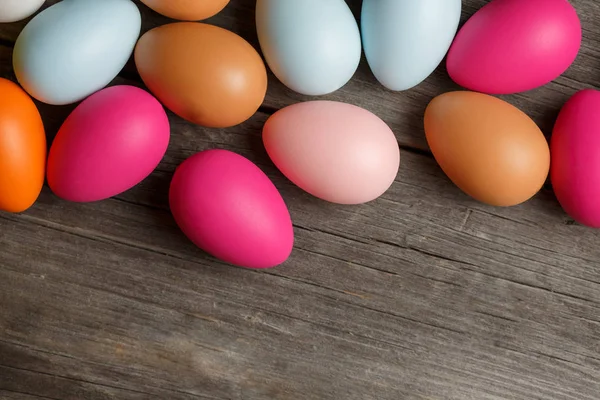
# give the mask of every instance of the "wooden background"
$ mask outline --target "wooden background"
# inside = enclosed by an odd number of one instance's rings
[[[401,169],[395,184],[380,200],[361,206],[336,206],[313,198],[288,182],[270,163],[261,143],[261,128],[269,114],[286,105],[309,99],[288,90],[270,75],[269,93],[261,110],[247,122],[231,129],[203,129],[170,115],[173,128],[170,149],[156,172],[139,186],[115,198],[92,204],[71,204],[56,198],[46,187],[37,204],[23,215],[0,214],[0,398],[15,400],[62,399],[361,399],[599,399],[600,393],[600,232],[575,224],[561,209],[548,186],[528,203],[512,208],[491,208],[467,198],[444,176],[427,149],[421,122],[425,106],[436,95],[456,88],[442,67],[416,89],[400,93],[389,92],[376,82],[364,61],[354,79],[341,90],[325,98],[346,101],[374,111],[392,127],[402,147]],[[207,256],[181,235],[168,210],[167,189],[175,166],[197,151],[217,147],[234,150],[256,162],[274,181],[290,207],[296,234],[296,247],[288,263],[272,270],[256,271],[230,267]],[[573,0],[583,22],[584,43],[576,63],[558,81],[528,93],[504,97],[534,118],[548,135],[561,104],[579,89],[600,86],[600,4],[594,0]],[[233,0],[223,12],[208,22],[236,31],[257,47],[252,0]],[[0,76],[12,79],[11,48],[25,22],[0,25]],[[72,107],[40,106],[51,139]],[[169,21],[141,5],[145,30]],[[142,85],[131,63],[114,82]],[[487,1],[464,0],[463,22]],[[358,15],[360,0],[348,1]]]

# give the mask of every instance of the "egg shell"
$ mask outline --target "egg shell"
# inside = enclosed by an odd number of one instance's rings
[[[258,52],[245,40],[232,32],[212,25],[194,22],[181,22],[161,26],[153,29],[144,34],[139,41],[135,51],[135,62],[138,70],[147,87],[171,110],[188,121],[207,127],[230,127],[241,123],[249,118],[257,111],[265,97],[267,88],[267,77],[266,68]]]
[[[361,18],[363,45],[370,68],[379,82],[387,88],[395,91],[406,90],[416,86],[429,77],[442,61],[448,50],[457,31],[461,13],[461,0],[363,0]]]
[[[580,48],[582,37],[581,25],[575,10],[567,0],[494,0],[484,6],[469,19],[458,33],[447,57],[447,70],[452,79],[461,86],[471,90],[492,94],[507,94],[527,91],[545,85],[563,74],[574,61]]]
[[[360,33],[355,18],[344,0],[304,0],[300,1],[256,0],[256,27],[261,48],[268,65],[276,77],[289,88],[301,94],[317,96],[327,94],[338,90],[350,80],[356,71],[361,58],[361,42]]]
[[[566,212],[579,223],[596,228],[600,228],[600,113],[600,91],[588,89],[579,92],[569,99],[560,112],[551,137],[551,180],[554,191],[561,205]]]
[[[7,23],[19,21],[28,18],[41,8],[45,0],[0,0],[0,23]]]
[[[344,103],[329,101],[311,101],[292,105],[278,111],[269,118],[263,127],[263,141],[270,158],[283,174],[295,184],[310,194],[329,202],[343,204],[358,204],[371,201],[382,195],[390,187],[398,173],[400,158],[399,146],[392,131],[384,122],[371,112],[356,106]]]
[[[169,120],[161,104],[152,96],[144,90],[130,86],[114,86],[99,91],[85,100],[70,114],[61,127],[52,144],[49,155],[47,176],[49,185],[56,195],[66,200],[77,202],[90,202],[102,200],[119,194],[135,186],[152,173],[166,152],[170,136]]]
[[[13,56],[14,70],[19,82],[27,92],[35,98],[48,104],[61,105],[78,102],[109,84],[124,67],[131,55],[141,30],[141,17],[137,6],[129,0],[110,0],[94,1],[64,0],[40,12],[24,28],[16,41]]]
[[[0,78],[0,210],[16,213],[24,211],[32,206],[40,194],[44,181],[47,149],[43,122],[36,106],[30,97],[16,84],[6,79]]]
[[[211,17],[222,11],[229,2],[229,0],[141,0],[142,2],[155,11],[168,17],[179,20],[196,21],[206,19]]]
[[[424,118],[426,138],[433,154],[442,169],[455,184],[466,193],[481,202],[496,206],[513,206],[528,200],[540,190],[548,176],[550,160],[549,146],[543,134],[533,120],[520,110],[508,103],[495,97],[480,93],[463,91],[446,93],[434,98],[427,107]]]
[[[241,155],[225,150],[206,150],[191,156],[178,167],[171,182],[169,197],[171,211],[177,223],[187,237],[200,248],[217,258],[234,265],[249,268],[270,268],[281,264],[290,256],[294,241],[293,229],[290,215],[286,205],[277,189],[265,174],[252,162]]]

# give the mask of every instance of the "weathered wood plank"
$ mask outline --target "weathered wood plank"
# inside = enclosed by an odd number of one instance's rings
[[[455,287],[449,290],[439,281],[416,305],[416,290],[396,286],[401,280],[380,271],[360,272],[370,291],[348,294],[327,288],[341,276],[330,265],[344,265],[350,274],[357,266],[303,256],[293,264],[320,265],[320,285],[208,263],[202,258],[180,260],[177,254],[162,255],[85,237],[81,232],[71,235],[40,226],[34,230],[26,222],[7,225],[11,236],[2,242],[8,253],[1,280],[10,283],[1,301],[10,310],[1,318],[11,340],[24,341],[37,347],[51,343],[54,351],[100,364],[134,365],[149,381],[201,395],[207,386],[202,373],[187,357],[201,353],[207,367],[223,367],[217,378],[228,381],[224,388],[212,388],[210,393],[238,399],[228,388],[251,385],[240,373],[249,369],[256,372],[255,378],[273,385],[270,390],[284,384],[284,377],[276,375],[281,365],[286,373],[304,378],[286,384],[290,392],[278,393],[269,398],[296,398],[304,393],[311,398],[334,398],[341,393],[327,393],[319,377],[326,373],[341,388],[354,392],[346,398],[363,398],[364,393],[377,393],[377,398],[397,398],[397,390],[412,383],[436,398],[451,390],[454,398],[464,398],[466,386],[474,394],[503,398],[520,393],[524,398],[540,391],[545,399],[564,398],[569,392],[578,393],[574,398],[594,398],[598,384],[592,357],[586,358],[588,338],[599,328],[590,321],[587,326],[565,314],[555,326],[569,327],[570,337],[556,336],[557,355],[547,354],[555,335],[514,310],[501,310],[499,319],[497,307],[484,305],[498,290],[500,298],[523,296],[523,308],[538,312],[562,300],[549,291],[528,291],[525,285],[500,284],[484,275],[472,284],[471,298],[464,299],[465,292]],[[32,254],[33,261],[45,257],[48,262],[23,262],[18,248],[25,237],[38,254]],[[376,299],[385,296],[386,301],[409,300],[401,308],[383,307]],[[388,388],[367,382],[372,371],[376,371]],[[535,378],[543,383],[538,386],[519,378],[535,370]],[[466,325],[452,323],[455,316],[466,313]],[[269,397],[267,392],[253,392],[259,398]],[[24,309],[30,312],[25,322],[21,315]],[[36,299],[45,299],[45,304],[33,305]],[[468,276],[457,282],[468,286]],[[83,370],[69,368],[71,376]],[[79,250],[76,255],[68,251],[71,247]],[[541,332],[545,341],[536,343]],[[6,230],[5,219],[0,224]]]

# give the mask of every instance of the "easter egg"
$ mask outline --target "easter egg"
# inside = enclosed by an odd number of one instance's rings
[[[43,122],[36,106],[30,97],[16,84],[0,77],[0,210],[16,213],[24,211],[33,205],[41,191],[44,181],[47,148]]]
[[[391,185],[396,177],[399,168],[400,156],[399,147],[393,132],[384,122],[371,112],[353,105],[330,101],[310,101],[289,106],[278,111],[269,118],[263,127],[263,142],[272,161],[287,178],[299,187],[314,196],[333,203],[346,204],[357,204],[369,202],[381,196]]]
[[[256,27],[261,48],[268,65],[276,77],[289,88],[299,93],[307,95],[324,95],[338,90],[350,80],[356,71],[361,58],[361,39],[357,23],[351,11],[344,0],[304,0],[300,1],[256,0]]]
[[[600,115],[598,111],[600,107],[600,91],[588,89],[579,92],[569,99],[560,112],[551,137],[551,153],[552,157],[551,172],[551,182],[556,196],[564,210],[573,218],[580,223],[595,228],[600,228]]]
[[[13,65],[18,81],[31,96],[47,104],[62,105],[77,102],[108,85],[123,68],[131,55],[141,29],[141,17],[136,5],[129,0],[110,0],[94,1],[64,0],[39,13],[24,28],[16,41],[13,56]]]
[[[147,86],[167,108],[188,121],[207,127],[230,127],[241,123],[249,118],[257,111],[265,97],[267,88],[267,75],[265,66],[258,52],[245,40],[232,32],[212,25],[194,22],[181,22],[160,26],[149,31],[141,37],[135,51],[135,62],[140,75]]]
[[[452,79],[460,85],[471,90],[492,94],[507,94],[527,91],[545,85],[563,74],[574,61],[581,45],[582,31],[577,13],[567,0],[492,0],[472,16],[459,31],[447,56],[447,70]]]
[[[457,30],[461,13],[461,0],[427,0],[409,1],[387,0],[363,0],[361,19],[363,44],[367,60],[373,73],[380,83],[391,90],[397,91],[410,89],[425,80],[439,65],[448,51]]]
[[[195,21],[206,19],[215,15],[225,8],[225,7],[229,2],[229,0],[142,0],[143,3],[157,12],[171,18],[180,20]]]
[[[448,177],[461,189],[470,196],[484,203],[496,206],[513,206],[528,200],[538,192],[544,184],[549,172],[550,154],[547,141],[537,125],[524,113],[510,104],[495,97],[480,93],[470,92],[449,92],[434,98],[427,107],[424,118],[426,138],[434,157]]]
[[[7,23],[19,21],[29,17],[39,10],[45,1],[46,0],[0,0],[0,23]]]
[[[47,175],[49,186],[56,195],[66,200],[77,202],[91,202],[105,199],[121,193],[135,186],[148,176],[157,166],[166,152],[170,136],[169,121],[161,104],[152,96],[144,90],[130,86],[114,86],[102,90],[87,98],[70,114],[61,127],[50,148]]]
[[[291,254],[294,241],[293,227],[287,206],[276,188],[266,175],[253,163],[241,155],[225,150],[206,150],[191,156],[177,168],[171,183],[169,195],[170,208],[177,224],[188,238],[199,247],[208,253],[221,260],[234,265],[249,268],[271,268],[283,263]]]

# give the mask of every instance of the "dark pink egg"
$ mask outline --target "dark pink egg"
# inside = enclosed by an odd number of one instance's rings
[[[566,0],[492,0],[472,16],[459,31],[448,53],[447,62],[448,73],[455,82],[468,89],[490,94],[507,94],[527,91],[546,84],[563,74],[574,61],[580,48],[582,37],[580,21],[574,7]]]
[[[89,202],[101,200],[117,195],[135,186],[152,173],[163,157],[168,147],[170,136],[170,128],[168,119],[163,107],[154,97],[144,90],[131,86],[114,86],[99,91],[82,102],[68,117],[61,127],[52,144],[49,154],[47,176],[49,185],[55,194],[64,199],[76,202]]]
[[[242,156],[227,150],[207,150],[191,156],[177,168],[171,183],[169,196],[171,211],[178,225],[190,240],[203,250],[219,259],[234,265],[249,268],[269,268],[281,264],[290,256],[294,241],[293,227],[288,209],[278,190],[266,175],[253,163]]]

